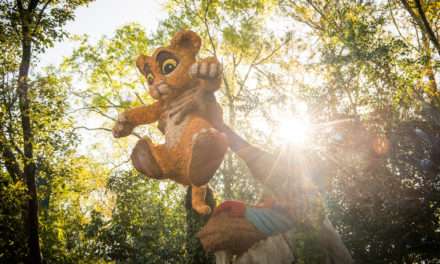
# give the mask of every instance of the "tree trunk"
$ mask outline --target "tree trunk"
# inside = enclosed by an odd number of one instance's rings
[[[424,35],[428,35],[427,36],[430,40],[439,54],[440,56],[440,43],[427,19],[424,11],[422,7],[422,3],[418,0],[414,1],[417,11],[418,14],[414,11],[407,0],[400,0],[405,9],[410,15],[416,23]]]
[[[421,24],[423,25],[422,29],[427,36],[429,38],[436,49],[439,55],[440,55],[440,43],[435,34],[425,14],[425,12],[422,7],[422,4],[420,0],[414,0],[415,4],[421,20],[422,22]]]
[[[234,170],[233,158],[232,153],[228,152],[226,156],[226,169],[224,175],[224,195],[225,199],[231,199],[233,195],[232,194],[232,184],[233,180]],[[228,101],[229,120],[228,121],[230,126],[233,128],[235,127],[235,122],[236,118],[234,106],[234,102],[231,98]]]
[[[26,26],[23,26],[22,55],[19,71],[18,82],[19,103],[21,116],[21,123],[23,136],[24,160],[24,166],[23,175],[28,189],[29,197],[27,215],[25,222],[28,238],[28,244],[29,250],[28,263],[41,263],[41,259],[38,230],[38,209],[36,183],[35,181],[36,173],[33,151],[33,136],[30,117],[30,104],[28,96],[28,78],[31,56],[31,40],[29,30]]]
[[[429,45],[429,39],[424,35],[422,35],[423,46],[424,54],[424,69],[422,77],[420,81],[421,85],[424,89],[428,96],[431,102],[433,102],[440,103],[438,96],[438,89],[436,81],[435,76],[434,70],[432,64],[432,56],[431,51]],[[424,85],[424,78],[426,77],[428,81],[428,85]]]

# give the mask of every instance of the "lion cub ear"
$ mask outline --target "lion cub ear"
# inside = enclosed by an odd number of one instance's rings
[[[183,49],[183,50],[191,52],[191,53],[194,57],[198,52],[201,46],[201,38],[195,32],[188,30],[182,30],[175,34],[171,41],[170,48],[173,49]]]
[[[139,55],[136,61],[136,65],[139,71],[145,76],[146,76],[147,72],[146,73],[148,65],[147,63],[146,63],[149,57],[150,56],[143,55]]]

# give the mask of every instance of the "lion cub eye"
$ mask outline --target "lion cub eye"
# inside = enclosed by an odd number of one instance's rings
[[[166,74],[164,75],[171,73],[177,66],[177,61],[174,59],[167,59],[162,65],[162,69],[161,67],[162,74]]]
[[[152,73],[149,73],[146,77],[147,81],[149,85],[152,85],[154,80],[154,77]]]

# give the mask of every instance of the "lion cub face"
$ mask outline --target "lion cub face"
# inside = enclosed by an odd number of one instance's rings
[[[191,87],[192,81],[188,73],[191,66],[195,61],[195,57],[199,50],[201,45],[201,39],[197,34],[191,31],[180,31],[172,38],[170,46],[166,47],[162,47],[155,50],[152,56],[140,55],[137,60],[136,64],[141,73],[146,77],[149,87],[149,94],[155,99],[160,100],[164,100],[175,97],[187,88]]]

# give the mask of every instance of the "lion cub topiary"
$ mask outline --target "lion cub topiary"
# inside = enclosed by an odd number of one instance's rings
[[[137,170],[147,176],[156,179],[170,179],[185,185],[192,185],[192,206],[199,214],[210,214],[210,209],[205,202],[205,197],[208,183],[220,165],[227,150],[227,141],[225,136],[214,128],[208,120],[218,120],[218,118],[207,118],[207,115],[222,116],[222,111],[215,99],[214,92],[220,87],[222,72],[222,67],[216,58],[208,58],[196,62],[196,57],[201,45],[201,39],[197,34],[191,31],[180,31],[173,38],[169,46],[156,49],[152,56],[142,55],[138,57],[136,64],[141,73],[146,77],[149,87],[149,93],[156,101],[152,104],[130,109],[120,114],[113,130],[114,137],[123,137],[129,135],[135,126],[151,123],[158,121],[158,127],[165,136],[165,144],[155,145],[150,139],[146,137],[138,141],[131,155],[132,163]]]

